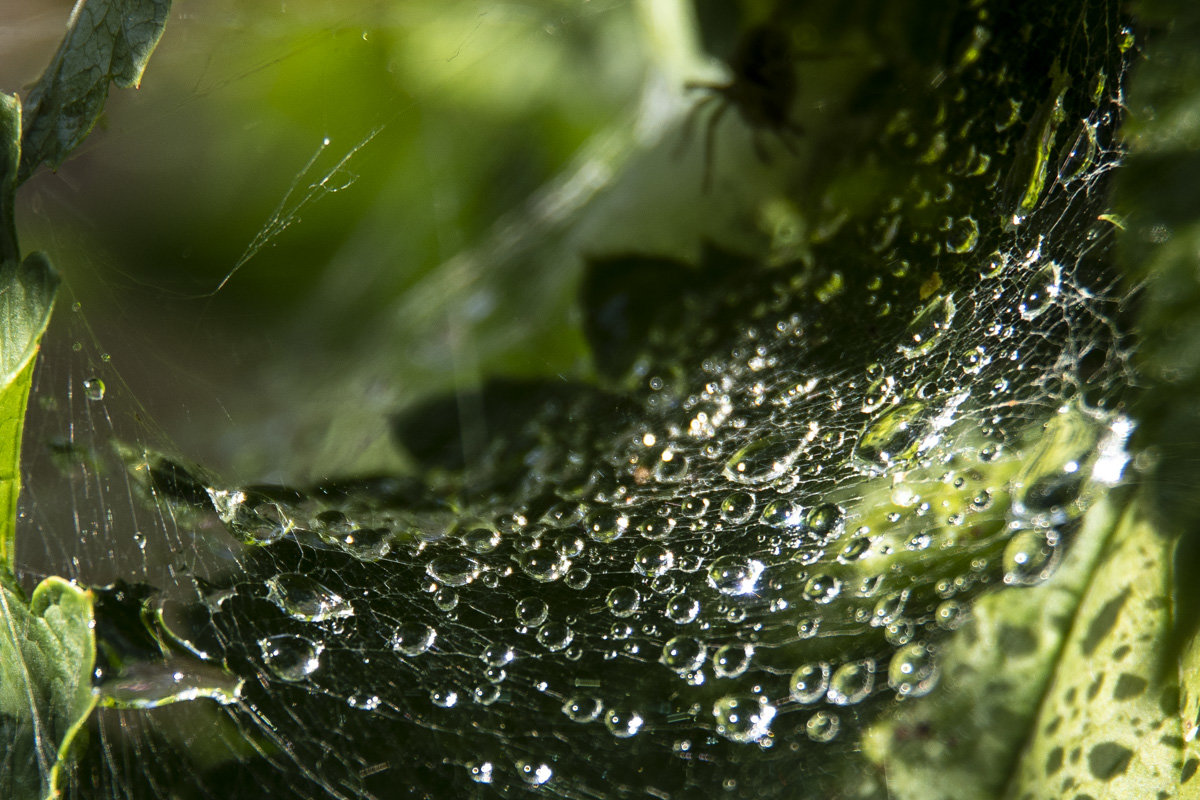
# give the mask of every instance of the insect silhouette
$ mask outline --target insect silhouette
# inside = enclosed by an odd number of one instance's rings
[[[717,126],[730,108],[735,108],[751,130],[753,147],[760,160],[765,163],[771,160],[762,139],[764,133],[773,133],[791,154],[797,155],[795,140],[804,130],[791,117],[791,110],[798,88],[794,67],[796,58],[787,32],[769,23],[749,28],[741,38],[728,62],[733,78],[725,83],[687,83],[685,89],[707,91],[708,95],[697,101],[688,113],[679,145],[680,153],[688,144],[699,115],[704,108],[716,103],[715,109],[705,124],[703,188],[706,193],[711,185],[714,140]]]

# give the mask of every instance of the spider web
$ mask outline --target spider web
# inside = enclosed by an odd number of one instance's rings
[[[1112,3],[1088,2],[1054,9],[987,4],[929,14],[914,33],[827,14],[778,11],[771,22],[795,36],[859,46],[865,54],[836,112],[812,120],[797,158],[780,150],[766,199],[730,216],[764,229],[752,251],[694,236],[693,257],[630,248],[587,251],[580,311],[598,375],[597,380],[488,379],[479,388],[412,404],[392,421],[392,434],[416,467],[408,474],[329,476],[294,486],[233,484],[181,457],[124,385],[78,309],[50,340],[35,384],[22,538],[26,574],[57,572],[100,587],[98,688],[112,707],[98,711],[71,789],[78,797],[488,797],[538,793],[561,798],[886,795],[886,788],[860,754],[860,732],[897,702],[936,690],[939,645],[962,624],[979,593],[1044,581],[1068,548],[1091,501],[1121,478],[1130,341],[1111,251],[1120,221],[1107,212],[1132,38]],[[754,169],[759,137],[726,114],[716,153],[713,203],[742,208],[732,177]],[[629,163],[681,170],[668,137]],[[529,251],[518,247],[478,258],[502,275],[518,270]],[[639,175],[617,175],[610,198],[639,189]]]

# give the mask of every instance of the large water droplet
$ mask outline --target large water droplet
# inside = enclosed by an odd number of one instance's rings
[[[790,683],[791,694],[796,701],[802,704],[813,704],[824,698],[829,687],[831,668],[826,662],[816,662],[799,666],[792,675]]]
[[[426,571],[428,575],[446,586],[458,587],[468,584],[478,576],[481,566],[477,561],[464,555],[451,553],[436,557],[427,564]]]
[[[320,655],[324,648],[323,645],[301,636],[283,634],[264,638],[258,642],[264,663],[274,675],[282,680],[292,682],[302,680],[316,671],[320,665]]]
[[[1051,261],[1033,274],[1025,288],[1018,309],[1022,317],[1027,320],[1032,320],[1039,316],[1054,303],[1061,290],[1061,269],[1056,262]]]
[[[432,645],[436,638],[436,631],[428,625],[416,622],[408,622],[397,626],[390,639],[393,650],[410,657],[419,655],[427,651]]]
[[[952,293],[947,295],[935,297],[920,310],[909,325],[905,341],[900,346],[901,353],[909,358],[915,358],[929,353],[952,323],[956,309]]]
[[[536,638],[541,645],[551,652],[556,652],[565,648],[571,643],[574,637],[574,633],[570,627],[564,623],[558,622],[552,622],[544,625],[539,629]]]
[[[629,617],[639,610],[641,599],[640,594],[635,588],[627,586],[620,586],[613,589],[607,594],[606,604],[612,614],[620,618]]]
[[[551,767],[544,763],[522,760],[518,760],[515,765],[518,773],[526,783],[536,786],[543,785],[550,781],[553,775],[553,771]]]
[[[644,724],[644,719],[638,710],[627,707],[617,707],[608,710],[604,716],[605,725],[613,736],[617,738],[629,738],[637,734]]]
[[[714,704],[712,713],[716,721],[717,733],[734,742],[743,743],[758,741],[769,733],[769,726],[777,711],[764,697],[747,695],[732,695],[721,698]]]
[[[603,704],[599,699],[589,696],[575,696],[568,699],[562,707],[563,713],[574,722],[585,723],[591,722],[599,717],[603,709]]]
[[[265,581],[268,591],[268,598],[289,615],[300,620],[312,622],[320,622],[328,619],[352,616],[354,612],[350,603],[342,597],[310,577],[297,573],[282,573]]]
[[[803,450],[808,440],[802,437],[791,437],[780,434],[762,438],[745,446],[729,459],[724,468],[724,473],[727,478],[737,482],[754,485],[765,483],[780,477],[787,472]]]
[[[872,658],[841,664],[832,676],[827,696],[829,702],[839,705],[852,705],[862,701],[872,692],[874,685],[875,663]]]
[[[500,542],[499,532],[488,528],[478,527],[470,530],[462,535],[462,540],[466,548],[478,554],[485,554],[494,550]]]
[[[597,542],[608,543],[616,540],[622,537],[629,525],[628,517],[616,511],[605,509],[601,509],[588,514],[584,524],[585,530],[590,537]]]
[[[98,401],[104,399],[106,388],[104,382],[99,378],[94,377],[83,380],[83,388],[85,397],[89,400]]]
[[[764,565],[759,561],[736,555],[725,555],[714,560],[708,569],[708,584],[722,594],[731,596],[751,594],[756,590],[758,580],[764,569]]]
[[[806,734],[814,741],[822,743],[832,741],[836,736],[840,727],[840,722],[837,714],[822,710],[813,714],[806,723]]]
[[[746,643],[727,643],[719,648],[714,654],[712,661],[715,675],[719,678],[734,678],[739,677],[747,671],[753,659],[754,647]]]
[[[1004,582],[1011,585],[1031,585],[1043,581],[1050,575],[1057,563],[1059,549],[1042,530],[1021,530],[1012,537],[1006,547],[1003,556]]]
[[[554,582],[563,576],[571,566],[571,562],[554,549],[538,547],[521,553],[517,557],[517,561],[523,572],[529,576],[540,582]]]
[[[700,602],[682,593],[674,596],[669,599],[666,606],[666,616],[673,622],[680,625],[690,623],[696,619],[700,610]]]
[[[834,576],[822,572],[809,578],[803,589],[803,595],[807,600],[819,604],[828,604],[838,597],[841,591],[841,581]]]
[[[936,662],[929,648],[920,643],[911,643],[898,650],[893,656],[889,664],[888,677],[889,686],[901,696],[918,697],[929,693],[936,686],[938,675]]]
[[[674,566],[674,554],[660,545],[652,544],[639,549],[635,557],[635,570],[644,576],[653,577],[664,574]]]
[[[676,636],[664,644],[660,660],[663,664],[679,674],[689,673],[697,669],[705,662],[707,651],[705,643],[694,637],[686,636]]]
[[[925,445],[924,441],[933,428],[926,414],[926,405],[918,400],[895,407],[868,423],[861,436],[855,450],[855,456],[870,467],[885,466],[903,460],[920,451]]]
[[[534,597],[527,597],[518,602],[515,609],[518,621],[529,627],[536,627],[542,624],[547,617],[549,609],[548,605],[544,600]]]

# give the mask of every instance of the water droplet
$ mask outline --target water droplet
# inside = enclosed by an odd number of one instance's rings
[[[715,652],[712,660],[715,675],[719,678],[734,678],[739,677],[747,671],[753,659],[754,649],[752,645],[744,643],[729,643],[722,646]]]
[[[901,696],[918,697],[929,693],[935,687],[938,677],[937,665],[932,653],[923,643],[911,643],[898,650],[893,656],[889,664],[888,677],[889,686]]]
[[[825,573],[819,573],[809,578],[803,589],[803,596],[809,601],[823,605],[832,602],[840,594],[842,585],[840,580],[836,577]]]
[[[869,696],[874,687],[875,662],[872,658],[841,664],[833,674],[827,696],[829,702],[839,705],[854,705]]]
[[[834,531],[842,520],[843,510],[837,505],[833,503],[825,503],[812,508],[805,517],[805,526],[812,532],[824,536]]]
[[[587,587],[590,583],[592,575],[589,571],[580,567],[569,569],[564,578],[564,583],[572,589],[581,590]]]
[[[819,631],[820,625],[820,618],[812,617],[798,619],[796,626],[797,634],[800,639],[809,639],[815,637]]]
[[[553,775],[551,767],[544,763],[539,763],[523,760],[518,760],[515,765],[518,773],[527,784],[538,786],[543,785],[550,781]]]
[[[824,743],[831,741],[836,737],[840,726],[838,715],[824,710],[820,710],[814,713],[806,723],[806,733],[813,741]]]
[[[689,461],[686,456],[667,447],[662,453],[659,460],[655,464],[653,472],[657,480],[661,482],[677,482],[686,477],[689,469]]]
[[[437,557],[427,564],[426,571],[428,575],[446,586],[458,587],[468,584],[478,576],[481,566],[475,559],[459,554],[446,554]]]
[[[709,501],[706,497],[688,496],[683,499],[681,503],[681,513],[687,517],[696,518],[702,517],[709,505]]]
[[[751,594],[756,590],[758,580],[765,567],[760,561],[735,555],[725,555],[714,560],[708,569],[708,584],[722,594],[731,596]]]
[[[914,401],[893,408],[869,423],[864,430],[855,449],[855,456],[871,468],[888,465],[905,459],[915,454],[925,447],[925,440],[933,427],[925,412],[925,403]]]
[[[687,636],[676,636],[664,644],[660,660],[663,664],[679,674],[684,674],[699,669],[706,659],[707,649],[705,643],[693,637]]]
[[[427,651],[432,645],[436,638],[436,630],[427,625],[416,622],[408,622],[397,626],[391,637],[391,645],[393,650],[410,657],[419,655]]]
[[[823,661],[803,665],[797,668],[791,677],[790,686],[792,697],[801,704],[813,704],[824,698],[829,687],[831,670],[829,664]]]
[[[690,623],[696,619],[700,610],[700,605],[698,601],[681,592],[669,599],[666,606],[666,616],[673,622],[680,625]]]
[[[632,737],[638,733],[644,724],[644,719],[638,710],[625,707],[617,707],[608,710],[603,717],[605,725],[614,737],[623,739]]]
[[[568,699],[562,706],[563,713],[573,721],[581,723],[590,723],[599,717],[603,709],[603,704],[599,699],[589,696],[575,696]]]
[[[352,616],[354,612],[349,602],[312,578],[298,573],[283,573],[265,581],[268,591],[268,599],[294,618],[310,622],[320,622],[325,620]]]
[[[609,543],[622,537],[629,525],[628,517],[615,511],[605,509],[592,512],[586,516],[584,527],[587,533],[593,540],[602,543]]]
[[[555,548],[562,557],[570,559],[579,556],[583,551],[585,547],[585,543],[580,537],[568,534],[564,534],[556,538],[554,544]]]
[[[478,554],[485,554],[494,550],[500,542],[500,536],[498,532],[488,528],[478,527],[468,531],[461,537],[466,548]]]
[[[534,627],[541,625],[547,618],[549,607],[544,600],[534,597],[528,597],[518,602],[516,606],[516,614],[518,621],[527,626]]]
[[[456,705],[458,700],[458,692],[452,689],[440,688],[436,688],[430,691],[430,698],[435,705],[444,708],[450,708]]]
[[[639,549],[635,557],[635,568],[640,574],[651,577],[661,575],[670,570],[674,564],[674,554],[660,545],[652,544]]]
[[[965,619],[967,612],[961,603],[953,600],[946,600],[939,605],[935,612],[935,618],[938,625],[945,630],[954,630],[958,628]]]
[[[99,378],[94,377],[83,380],[83,388],[85,397],[89,400],[94,401],[98,401],[104,398],[106,388],[104,382]]]
[[[501,692],[500,687],[494,684],[489,683],[477,685],[474,689],[472,693],[474,701],[478,704],[487,706],[499,699]]]
[[[910,594],[910,590],[906,589],[897,592],[893,592],[881,597],[875,606],[871,622],[873,626],[880,627],[888,625],[897,619],[903,612]]]
[[[747,492],[738,491],[730,494],[722,501],[720,514],[723,520],[730,523],[737,524],[747,521],[753,513],[756,501],[754,495]]]
[[[908,358],[915,358],[927,354],[933,349],[944,332],[950,328],[956,309],[952,294],[938,296],[927,303],[916,315],[908,327],[905,342],[899,346],[900,352]]]
[[[764,509],[761,518],[762,522],[772,527],[786,529],[799,527],[804,523],[803,508],[799,502],[788,498],[779,498],[769,503]]]
[[[485,648],[480,656],[481,660],[487,665],[495,667],[500,667],[511,663],[516,657],[515,651],[508,645],[500,643],[492,643]]]
[[[364,562],[374,562],[386,556],[391,550],[392,531],[387,528],[363,528],[350,531],[340,536],[337,540],[337,544],[348,554]]]
[[[955,254],[964,254],[973,251],[979,241],[979,225],[972,216],[966,216],[954,222],[949,231],[945,243],[948,251]]]
[[[517,561],[522,570],[529,576],[540,582],[553,582],[562,577],[571,566],[571,562],[556,551],[548,548],[537,547],[522,553],[517,557]]]
[[[670,536],[676,525],[676,521],[670,517],[660,516],[655,516],[640,521],[636,527],[641,537],[654,541],[665,540]]]
[[[1051,261],[1033,274],[1025,288],[1018,309],[1022,317],[1027,320],[1032,320],[1039,316],[1054,303],[1061,290],[1061,269],[1056,262]]]
[[[558,622],[552,622],[544,625],[540,628],[536,636],[537,641],[549,651],[556,652],[568,646],[574,638],[574,633],[570,627],[564,623]]]
[[[1050,575],[1057,563],[1058,548],[1050,542],[1045,532],[1038,530],[1021,530],[1012,537],[1006,547],[1003,555],[1004,583],[1012,585],[1031,585],[1043,581]]]
[[[716,721],[716,732],[732,741],[740,743],[755,742],[761,739],[769,733],[769,727],[777,710],[762,696],[734,695],[721,698],[714,704],[712,713]]]
[[[258,642],[264,663],[274,675],[282,680],[292,682],[302,680],[315,672],[320,666],[320,656],[324,648],[323,644],[318,643],[304,637],[286,634],[262,638]]]
[[[468,762],[466,766],[471,780],[476,783],[489,784],[493,782],[494,767],[491,762]]]
[[[613,589],[607,594],[606,605],[614,616],[621,618],[629,617],[639,610],[641,599],[640,594],[635,588],[627,586],[621,586]]]
[[[788,471],[807,443],[807,439],[776,435],[762,438],[744,447],[728,460],[723,471],[727,478],[737,482],[754,485],[765,483],[776,479]]]

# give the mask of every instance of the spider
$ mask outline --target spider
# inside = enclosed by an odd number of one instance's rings
[[[729,61],[733,79],[721,84],[691,82],[685,85],[686,90],[704,90],[710,94],[697,101],[688,113],[679,147],[681,151],[688,145],[698,114],[714,101],[720,103],[705,126],[703,188],[706,193],[710,187],[713,162],[713,144],[717,125],[730,107],[735,107],[752,132],[752,142],[759,159],[765,163],[770,160],[760,135],[765,131],[774,133],[791,154],[797,155],[794,139],[804,130],[791,119],[790,110],[798,89],[794,68],[795,59],[787,32],[766,23],[749,29],[739,41]]]

